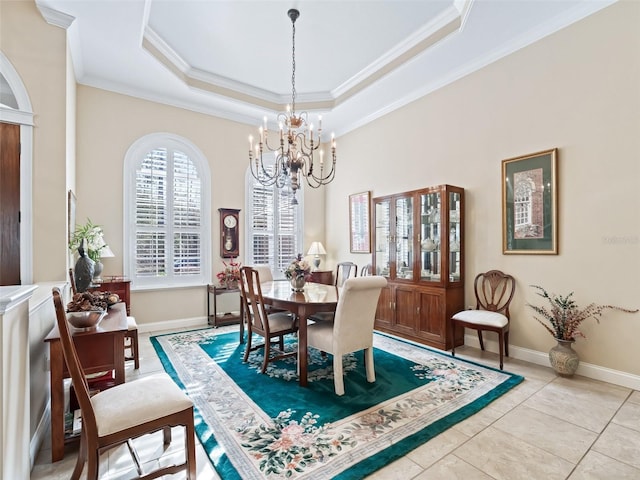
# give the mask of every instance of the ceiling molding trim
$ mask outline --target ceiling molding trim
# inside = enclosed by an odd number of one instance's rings
[[[74,21],[76,17],[64,13],[49,7],[43,4],[40,0],[36,0],[36,5],[41,14],[45,21],[51,25],[62,28],[66,30]]]
[[[525,32],[511,42],[491,51],[487,54],[463,65],[449,74],[414,91],[381,109],[359,118],[356,122],[351,122],[335,132],[336,136],[343,135],[365,125],[456,81],[507,56],[548,36],[620,0],[606,0],[602,2],[586,2],[569,11],[555,17],[551,21]]]
[[[415,57],[434,45],[443,38],[457,31],[461,24],[461,18],[459,10],[453,4],[428,23],[349,79],[331,91],[333,98],[340,99],[339,103],[343,101],[385,75],[393,71],[407,61]]]

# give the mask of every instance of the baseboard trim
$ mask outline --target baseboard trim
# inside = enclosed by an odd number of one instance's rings
[[[207,317],[193,317],[191,318],[179,319],[175,320],[138,324],[138,331],[142,333],[151,332],[156,332],[166,330],[190,328],[204,328],[208,326]]]
[[[581,361],[576,373],[592,379],[606,382],[640,391],[640,376],[588,363]],[[516,359],[543,366],[549,366],[549,362],[548,353],[541,352],[512,345],[509,345],[509,349],[510,357]],[[480,349],[479,341],[476,334],[475,333],[465,335],[465,345]],[[484,339],[485,350],[498,354],[499,350],[497,341]]]
[[[45,441],[45,437],[49,429],[51,415],[50,404],[50,400],[47,399],[46,407],[39,421],[33,436],[30,442],[30,468],[33,469],[35,462],[37,456],[41,447]]]

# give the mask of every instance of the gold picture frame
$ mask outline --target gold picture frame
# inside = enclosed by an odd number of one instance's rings
[[[557,148],[547,150],[502,161],[502,210],[503,254],[558,254],[558,207],[557,170]]]
[[[370,226],[371,222],[371,192],[367,191],[349,195],[349,220],[350,242],[350,249],[351,253],[371,253],[371,230]]]

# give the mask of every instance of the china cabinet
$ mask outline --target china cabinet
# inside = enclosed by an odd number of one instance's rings
[[[376,274],[386,276],[388,284],[381,293],[376,314],[376,329],[399,335],[437,348],[446,350],[463,343],[463,328],[456,331],[453,339],[447,326],[449,317],[464,308],[464,189],[448,185],[441,185],[380,197],[374,198],[373,264]]]

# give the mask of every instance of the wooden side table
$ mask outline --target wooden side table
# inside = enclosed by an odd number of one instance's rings
[[[219,316],[218,311],[218,296],[228,294],[235,294],[240,295],[240,289],[228,289],[224,287],[209,284],[207,287],[207,308],[208,324],[216,328],[220,325],[230,324],[238,322],[240,325],[240,342],[244,343],[244,310],[242,302],[240,300],[239,312],[237,315],[230,312],[222,312]],[[211,298],[213,295],[213,313],[211,310]]]
[[[322,271],[324,270],[316,270],[311,272],[309,281],[316,283],[319,283],[329,285],[333,285],[333,272],[330,270]]]

